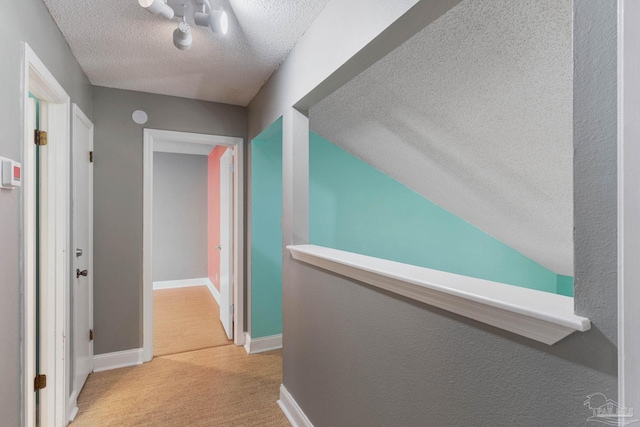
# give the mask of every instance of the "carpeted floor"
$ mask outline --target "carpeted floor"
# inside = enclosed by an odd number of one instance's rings
[[[277,404],[282,376],[282,361],[281,350],[249,356],[244,349],[228,341],[219,320],[218,306],[206,287],[196,287],[154,291],[154,360],[142,365],[91,374],[78,398],[79,412],[71,427],[136,427],[140,426],[171,427],[199,426],[204,427],[229,426],[290,426]]]
[[[221,325],[218,305],[206,286],[196,286],[183,288],[159,290],[154,290],[154,356],[173,354],[194,350],[232,344],[232,341],[228,340]]]
[[[281,350],[249,356],[242,347],[230,345],[154,358],[150,363],[133,367],[91,374],[78,400],[79,413],[71,427],[132,427],[137,426],[172,427],[200,426],[204,427],[229,426],[290,426],[277,404],[281,380]]]

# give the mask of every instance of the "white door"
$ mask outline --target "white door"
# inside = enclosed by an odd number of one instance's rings
[[[232,190],[233,183],[232,176],[232,149],[229,147],[221,157],[220,164],[220,245],[221,249],[220,262],[220,296],[221,300],[220,309],[220,318],[225,331],[229,339],[232,339],[233,333],[233,288],[232,265],[233,261],[232,252],[232,219],[233,215]]]
[[[74,368],[74,393],[79,394],[88,376],[93,369],[93,226],[93,125],[75,103],[73,107],[72,132],[73,169],[73,245],[74,252],[72,256],[74,260],[72,295],[73,321],[73,343],[75,359]]]

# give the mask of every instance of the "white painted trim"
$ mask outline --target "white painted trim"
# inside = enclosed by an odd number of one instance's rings
[[[280,385],[280,398],[277,402],[285,416],[293,427],[313,427],[313,425],[283,384]]]
[[[283,348],[282,347],[282,334],[275,335],[264,337],[252,339],[249,333],[245,333],[245,340],[244,347],[248,355],[249,354],[254,354],[266,352]]]
[[[145,129],[143,144],[143,338],[144,360],[145,362],[153,360],[153,290],[152,267],[152,242],[153,220],[152,214],[153,210],[153,196],[152,192],[153,180],[153,139]]]
[[[70,97],[29,46],[24,42],[23,51],[21,102],[23,132],[23,168],[25,172],[25,181],[22,193],[23,251],[20,258],[24,276],[23,361],[22,375],[23,411],[22,417],[23,425],[30,427],[35,426],[35,399],[33,385],[35,362],[35,266],[34,262],[35,230],[35,184],[32,172],[35,168],[35,148],[31,140],[31,131],[28,127],[28,99],[30,91],[41,100],[41,128],[47,131],[49,143],[43,151],[42,172],[46,184],[42,188],[42,209],[43,219],[41,224],[42,246],[42,284],[46,297],[41,303],[43,321],[47,328],[41,331],[41,358],[46,366],[42,370],[47,376],[48,387],[40,393],[41,422],[45,425],[59,427],[67,424],[66,360],[65,348],[66,320],[69,316],[66,300],[70,285],[70,193],[69,164],[70,142]]]
[[[154,144],[154,152],[158,152],[179,154],[202,155],[208,156],[215,147],[215,145],[208,144],[186,143],[178,141],[172,141],[156,140]]]
[[[640,177],[640,123],[637,118],[640,113],[640,77],[637,72],[640,65],[640,47],[637,42],[640,37],[640,28],[637,24],[640,20],[640,3],[635,0],[618,0],[618,153],[617,166],[618,188],[618,386],[618,401],[623,407],[634,408],[637,414],[640,410],[640,338],[637,333],[640,328],[640,313],[637,309],[637,305],[640,300],[640,265],[638,261],[640,254],[640,195],[637,190]]]
[[[77,416],[79,409],[77,405],[71,408],[70,407],[69,416],[69,423],[73,422]]]
[[[251,338],[249,331],[244,333],[245,337],[243,347],[244,347],[247,354],[250,354],[250,350]]]
[[[208,288],[213,297],[216,301],[219,307],[220,305],[220,292],[215,287],[211,280],[208,277],[206,280],[206,285]]]
[[[69,423],[73,421],[76,417],[79,409],[77,405],[77,400],[78,394],[76,390],[74,390],[71,395],[68,401],[67,410],[67,418]]]
[[[186,279],[166,281],[161,281],[153,282],[153,290],[171,289],[188,287],[207,286],[208,278],[199,278],[195,279]]]
[[[244,254],[244,217],[245,213],[244,198],[244,145],[243,138],[168,131],[152,129],[144,129],[143,135],[143,339],[144,361],[150,361],[153,357],[153,294],[152,261],[153,201],[153,163],[154,143],[156,139],[180,141],[191,143],[226,145],[234,148],[234,228],[233,232],[234,244],[234,301],[244,301],[244,267],[245,263]],[[234,312],[234,344],[239,345],[244,345],[244,304],[236,304]]]
[[[245,308],[244,304],[245,298],[245,275],[244,275],[246,263],[245,256],[245,238],[244,227],[247,209],[244,202],[245,190],[245,168],[244,164],[245,160],[244,144],[242,139],[236,138],[236,143],[234,147],[234,220],[233,240],[234,258],[234,292],[233,299],[235,303],[234,308],[234,341],[235,345],[244,345],[245,317],[244,319]]]
[[[291,245],[287,247],[295,259],[383,289],[508,331],[551,345],[576,331],[588,331],[591,326],[589,319],[575,315],[573,298],[540,291],[391,261],[314,245]]]
[[[94,356],[94,368],[93,372],[99,372],[133,366],[142,364],[144,360],[144,352],[142,348],[134,349],[97,355]]]
[[[246,216],[247,229],[246,240],[247,244],[246,259],[246,304],[245,308],[247,313],[246,320],[246,332],[244,335],[246,340],[247,333],[251,334],[252,314],[252,209],[246,209]],[[246,176],[248,184],[247,187],[247,198],[249,206],[251,206],[252,194],[252,165],[251,158],[252,144],[248,144],[247,157],[248,155],[247,163],[248,163]]]
[[[145,128],[144,131],[149,133],[152,136],[154,144],[154,152],[155,150],[155,143],[159,141],[164,143],[165,142],[196,144],[201,144],[212,146],[222,145],[227,146],[234,146],[242,143],[244,139],[237,137],[232,137],[226,136],[205,134],[186,132],[151,129]]]

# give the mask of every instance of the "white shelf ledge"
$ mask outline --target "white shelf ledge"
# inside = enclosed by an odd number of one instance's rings
[[[576,331],[586,332],[591,326],[590,320],[574,314],[573,298],[515,286],[386,260],[314,245],[294,245],[286,247],[295,259],[424,303],[551,345]]]

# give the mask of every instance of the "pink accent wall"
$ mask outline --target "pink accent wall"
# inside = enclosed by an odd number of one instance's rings
[[[224,146],[216,146],[208,156],[208,277],[219,292],[220,288],[219,277],[220,275],[220,251],[215,249],[220,243],[220,158],[228,148]]]

